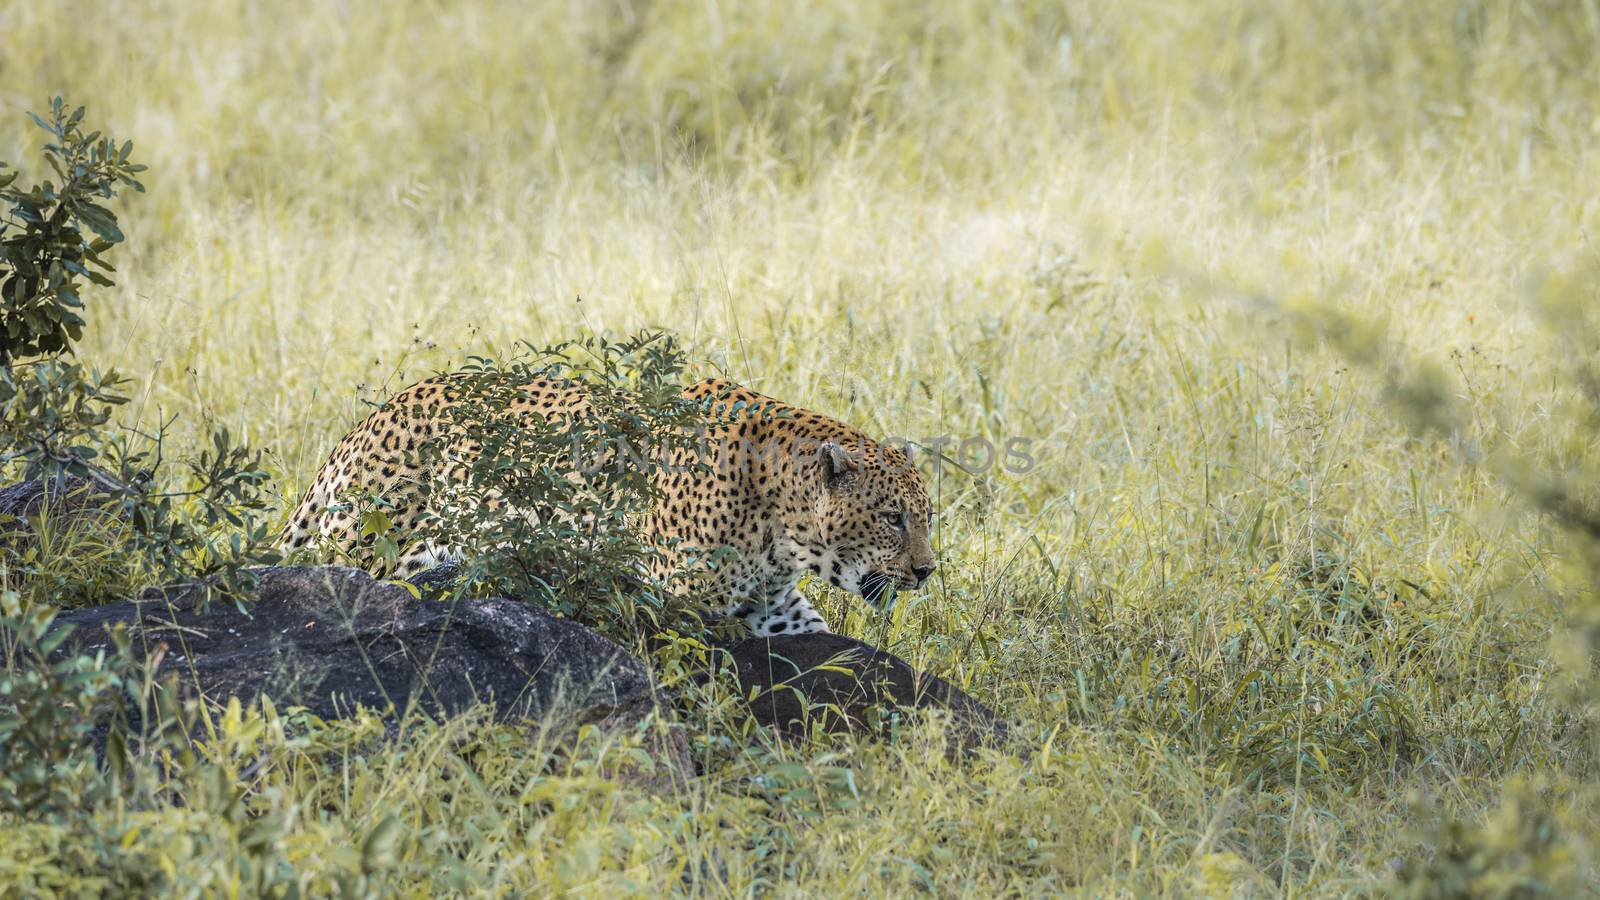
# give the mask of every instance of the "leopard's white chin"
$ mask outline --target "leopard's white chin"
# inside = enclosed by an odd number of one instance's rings
[[[865,564],[855,564],[843,569],[833,584],[841,589],[859,596],[863,594],[863,585],[870,571]]]
[[[874,608],[886,612],[893,609],[901,584],[893,575],[873,570],[865,562],[843,567],[837,577],[829,580],[834,586],[860,597]]]

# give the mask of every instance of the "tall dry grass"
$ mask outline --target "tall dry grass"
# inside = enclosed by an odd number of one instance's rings
[[[127,204],[118,289],[96,299],[85,356],[137,378],[136,419],[176,416],[179,441],[217,420],[269,449],[288,503],[369,401],[465,356],[592,331],[671,328],[715,371],[887,436],[1030,438],[1039,466],[1024,476],[942,469],[936,484],[941,575],[886,621],[820,587],[833,621],[955,681],[1022,724],[1037,751],[955,767],[914,738],[890,747],[776,748],[732,761],[689,791],[663,798],[546,760],[498,731],[451,723],[394,755],[321,755],[279,743],[254,784],[258,815],[284,823],[271,852],[314,887],[352,865],[332,848],[360,841],[388,809],[409,829],[389,887],[554,892],[841,893],[1336,894],[1373,890],[1402,863],[1441,877],[1473,867],[1550,889],[1595,890],[1594,713],[1566,694],[1553,645],[1591,596],[1550,521],[1531,514],[1474,450],[1504,446],[1558,469],[1586,463],[1562,349],[1529,299],[1549,285],[1584,301],[1600,185],[1600,14],[1592,1],[1307,3],[726,2],[125,3],[0,4],[0,159],[33,160],[25,111],[62,92],[138,146],[150,193]],[[175,811],[134,836],[206,891],[239,877],[238,827]],[[1440,370],[1469,431],[1411,430],[1382,375],[1395,362]],[[1338,335],[1301,328],[1308,314],[1344,314],[1383,357],[1354,362]],[[63,836],[6,837],[15,860]]]

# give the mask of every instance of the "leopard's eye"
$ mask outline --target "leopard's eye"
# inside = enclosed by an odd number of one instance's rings
[[[882,514],[886,521],[893,527],[897,529],[903,529],[906,525],[906,520],[904,514],[897,510],[892,511],[884,511]]]

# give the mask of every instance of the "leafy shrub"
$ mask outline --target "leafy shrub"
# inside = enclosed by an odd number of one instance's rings
[[[50,659],[51,652],[68,636],[68,629],[52,627],[55,611],[41,604],[25,610],[15,591],[0,593],[0,652],[4,653],[5,672],[0,675],[0,811],[37,815],[61,815],[100,799],[104,782],[98,775],[93,754],[82,751],[94,727],[106,721],[121,695],[126,667],[127,653],[103,657],[82,656]]]
[[[272,755],[316,757],[385,734],[372,714],[328,726],[339,746],[316,734],[324,724],[302,712],[280,713],[266,697],[246,710],[236,699],[220,710],[210,710],[202,697],[183,698],[174,675],[158,681],[134,665],[127,632],[114,631],[112,652],[95,656],[61,656],[54,653],[71,630],[55,623],[55,611],[41,604],[25,609],[15,592],[0,593],[0,644],[6,668],[0,682],[0,812],[8,836],[4,869],[6,892],[24,895],[120,896],[168,893],[191,877],[246,884],[252,896],[286,896],[315,883],[314,894],[366,895],[390,865],[399,830],[394,816],[381,817],[360,842],[360,852],[337,854],[326,872],[305,872],[288,862],[284,837],[294,821],[293,810],[274,805],[282,786],[260,791]],[[104,748],[98,756],[90,744],[97,736]]]
[[[692,572],[659,579],[668,549],[640,539],[640,526],[659,496],[658,477],[666,466],[701,469],[708,465],[695,444],[707,419],[704,405],[681,396],[685,354],[668,334],[644,332],[616,342],[597,335],[525,352],[504,363],[476,357],[448,386],[452,404],[442,412],[442,439],[425,442],[415,453],[424,469],[448,474],[430,486],[432,515],[419,527],[419,538],[466,555],[465,579],[475,590],[519,598],[590,624],[624,643],[637,643],[664,630],[700,630],[699,606],[692,600]],[[565,421],[517,412],[535,382],[553,382],[577,393],[588,406],[584,414]],[[391,557],[398,552],[383,497],[354,498],[373,554]]]
[[[178,701],[174,683],[157,684],[134,668],[126,634],[115,634],[113,653],[88,656],[57,653],[69,630],[54,623],[59,607],[120,599],[144,582],[194,581],[240,602],[253,582],[248,566],[271,559],[261,457],[218,428],[206,450],[172,464],[163,457],[165,422],[153,434],[117,425],[113,414],[126,400],[119,375],[89,368],[70,357],[85,325],[82,283],[110,287],[106,253],[124,238],[113,213],[100,203],[127,187],[143,191],[135,177],[144,167],[129,161],[132,148],[83,130],[84,109],[71,110],[57,97],[48,118],[33,117],[52,136],[43,151],[60,184],[47,181],[24,191],[12,187],[18,175],[0,168],[0,383],[0,475],[38,484],[42,503],[29,522],[0,521],[0,779],[0,812],[20,817],[30,829],[74,834],[69,867],[89,879],[21,881],[34,889],[72,892],[143,888],[160,879],[154,861],[129,851],[126,835],[103,832],[96,817],[107,804],[156,810],[177,800],[166,779],[182,777],[201,710],[197,701]],[[130,731],[123,713],[138,708],[140,727]],[[130,769],[131,755],[165,762]],[[217,802],[232,802],[231,782]],[[103,756],[91,745],[100,737]]]
[[[0,475],[47,481],[58,500],[78,489],[93,494],[73,504],[93,503],[105,514],[95,519],[109,529],[105,542],[120,549],[106,563],[130,577],[157,581],[198,580],[237,600],[252,586],[247,566],[272,559],[260,454],[235,443],[225,428],[213,431],[209,449],[178,464],[173,475],[162,454],[165,422],[153,435],[115,426],[112,413],[127,400],[118,390],[125,383],[114,371],[102,373],[66,358],[84,328],[81,279],[100,287],[112,286],[106,253],[124,238],[114,214],[99,202],[113,198],[121,188],[144,189],[134,176],[146,168],[130,161],[131,141],[121,145],[83,128],[84,108],[71,111],[58,96],[51,104],[49,118],[32,117],[50,136],[43,155],[62,183],[46,181],[25,191],[13,187],[18,173],[0,170],[0,202],[8,205],[0,220],[0,438]],[[85,571],[82,578],[33,583],[34,593],[56,605],[103,602],[104,582]],[[42,567],[35,541],[7,541],[0,548],[0,569],[26,587]]]
[[[104,564],[132,578],[157,583],[197,580],[218,594],[240,600],[253,584],[249,566],[276,559],[266,516],[269,499],[262,489],[266,481],[260,453],[235,443],[225,427],[213,432],[211,446],[196,456],[180,460],[175,474],[163,462],[161,433],[152,438],[108,427],[113,409],[126,399],[115,392],[121,380],[63,360],[49,359],[0,370],[0,431],[9,439],[10,449],[0,453],[0,463],[18,470],[24,480],[44,479],[53,505],[93,506],[97,538],[111,551]],[[104,602],[106,588],[131,589],[138,583],[100,581],[97,570],[68,565],[69,579],[34,584],[37,593],[59,607]],[[0,563],[25,582],[49,567],[37,539],[0,544]],[[61,524],[46,517],[32,524],[35,538]]]
[[[133,143],[118,144],[98,131],[83,133],[84,107],[69,112],[59,96],[51,104],[49,120],[30,113],[35,122],[52,135],[44,149],[45,160],[61,180],[59,186],[48,180],[25,191],[10,187],[19,175],[0,161],[0,203],[10,208],[0,219],[0,364],[8,364],[14,359],[67,352],[82,335],[83,324],[79,277],[102,287],[113,284],[104,273],[112,271],[102,254],[124,239],[114,214],[97,201],[113,199],[120,188],[145,189],[134,177],[146,167],[128,161]]]

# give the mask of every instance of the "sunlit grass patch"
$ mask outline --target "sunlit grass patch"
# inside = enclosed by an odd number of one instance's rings
[[[156,810],[94,809],[79,826],[5,822],[0,879],[78,891],[94,871],[218,893],[281,882],[305,889],[603,894],[1364,894],[1412,877],[1460,889],[1594,891],[1593,570],[1551,517],[1527,512],[1541,474],[1595,471],[1581,363],[1593,357],[1600,20],[1588,3],[955,3],[215,4],[78,1],[0,8],[0,159],[29,161],[36,140],[24,115],[60,91],[139,145],[150,191],[117,210],[127,234],[114,292],[95,299],[82,357],[136,379],[126,419],[147,428],[176,414],[171,446],[198,446],[214,424],[264,449],[286,507],[369,403],[470,354],[651,326],[673,331],[702,368],[891,438],[1028,439],[1025,474],[922,456],[935,503],[939,574],[886,618],[824,585],[812,586],[829,621],[959,685],[1010,719],[1030,752],[947,759],[937,723],[912,723],[891,743],[788,742],[756,731],[724,694],[682,711],[700,776],[663,791],[611,765],[640,748],[600,734],[558,753],[523,731],[467,717],[380,740],[371,721],[310,724],[287,712],[242,711],[222,755],[173,774],[174,803]],[[135,585],[87,531],[54,534],[0,585],[48,601],[61,584]]]

